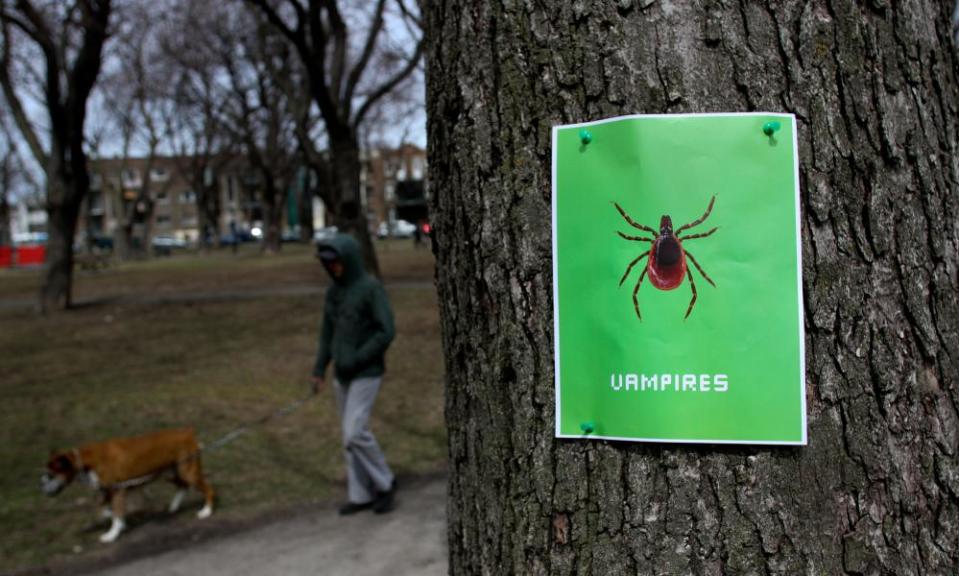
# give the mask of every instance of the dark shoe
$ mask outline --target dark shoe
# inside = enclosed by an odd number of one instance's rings
[[[395,507],[394,497],[397,489],[397,483],[395,477],[389,490],[385,492],[378,493],[376,498],[373,503],[373,511],[377,514],[384,514],[392,511]]]
[[[341,516],[351,515],[371,508],[377,501],[370,502],[361,504],[350,502],[341,505],[338,511]]]

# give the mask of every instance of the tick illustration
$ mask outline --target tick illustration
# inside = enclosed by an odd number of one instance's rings
[[[692,293],[692,297],[683,320],[689,316],[697,299],[697,291],[693,277],[686,263],[686,257],[690,260],[705,280],[715,287],[715,284],[703,270],[691,253],[683,247],[681,242],[711,236],[719,227],[714,227],[707,232],[682,236],[683,232],[703,223],[711,213],[715,200],[713,195],[703,216],[673,231],[671,218],[668,214],[661,217],[659,232],[647,226],[635,222],[616,202],[612,203],[630,226],[653,235],[653,237],[631,236],[618,231],[618,235],[627,240],[651,243],[651,248],[630,262],[619,284],[621,287],[636,264],[648,257],[647,262],[633,290],[632,297],[637,318],[642,321],[638,299],[638,293],[645,276],[649,274],[651,284],[656,288],[666,291],[677,288],[682,282],[684,277],[688,277]]]

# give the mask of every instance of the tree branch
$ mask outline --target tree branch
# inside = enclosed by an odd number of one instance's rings
[[[295,28],[291,28],[271,5],[265,0],[246,0],[247,3],[257,8],[278,31],[291,41],[304,58],[309,57],[309,47],[307,46],[304,31],[304,19],[303,8],[295,0],[291,0],[291,4],[297,13],[297,22]]]
[[[101,65],[102,49],[107,37],[107,28],[110,11],[110,0],[105,0],[94,8],[85,2],[83,34],[83,41],[72,68],[68,74],[68,89],[67,112],[71,121],[80,120],[80,127],[85,114],[86,101],[96,81]],[[82,138],[82,129],[79,134]]]
[[[46,168],[48,158],[38,137],[25,112],[23,105],[16,93],[9,74],[11,52],[10,47],[8,22],[4,13],[0,12],[0,36],[3,42],[3,53],[0,57],[0,85],[13,116],[14,121],[27,143],[36,160],[42,167]]]
[[[421,31],[423,27],[422,18],[415,15],[408,9],[404,0],[396,0],[401,12],[404,16],[406,18],[412,21]]]
[[[347,44],[348,31],[347,26],[339,11],[336,0],[327,0],[326,2],[329,22],[333,38],[333,59],[330,74],[331,95],[338,101],[339,107],[348,110],[350,102],[341,100],[342,96],[341,89],[346,66]],[[343,115],[348,117],[348,113]]]
[[[45,53],[49,50],[55,52],[55,43],[53,42],[52,35],[43,18],[33,5],[27,0],[18,0],[17,4],[17,8],[22,15],[28,20],[25,22],[15,17],[11,14],[5,13],[4,17],[8,19],[30,37],[34,41],[41,46]]]
[[[295,31],[289,27],[267,0],[245,0],[259,8],[271,24],[293,43],[299,53],[306,68],[312,94],[327,124],[343,126],[344,121],[340,119],[337,106],[330,94],[325,68],[326,48],[326,35],[321,16],[322,8],[320,3],[328,0],[310,0],[307,10],[296,0],[287,0],[297,15],[297,23]],[[309,25],[309,43],[306,38],[306,29]]]
[[[365,116],[376,102],[382,98],[408,77],[415,70],[422,55],[425,45],[423,37],[421,37],[417,44],[415,51],[405,66],[395,75],[379,87],[372,91],[358,111],[351,123],[354,129],[361,124]]]
[[[361,77],[375,49],[377,38],[383,26],[384,20],[383,15],[384,13],[386,0],[379,0],[374,14],[374,18],[360,58],[350,73],[343,100],[345,104],[348,116],[351,109],[353,95]]]

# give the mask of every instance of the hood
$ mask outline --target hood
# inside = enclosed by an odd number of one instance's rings
[[[333,280],[338,284],[343,285],[348,285],[360,279],[366,274],[359,247],[356,241],[352,236],[345,234],[336,234],[333,238],[323,241],[317,245],[317,250],[330,249],[337,253],[344,267],[344,272],[341,278]]]

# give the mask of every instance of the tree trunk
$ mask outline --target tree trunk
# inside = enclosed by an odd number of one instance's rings
[[[148,259],[152,258],[151,244],[153,233],[153,226],[155,205],[155,201],[151,198],[145,198],[145,211],[143,215],[143,226],[141,242],[141,252],[143,258]],[[170,188],[167,185],[165,189]]]
[[[197,215],[198,245],[204,250],[208,250],[213,247],[220,247],[220,237],[219,220],[220,212],[219,189],[216,183],[216,178],[208,177],[209,163],[205,163],[193,170],[191,181],[196,195],[195,203]]]
[[[0,246],[12,246],[11,213],[10,205],[5,194],[0,190]]]
[[[281,248],[281,222],[286,199],[286,192],[281,181],[279,188],[275,177],[265,170],[261,170],[264,184],[263,197],[264,236],[263,251],[270,254],[280,253]]]
[[[132,209],[128,201],[121,199],[120,203],[121,217],[114,233],[115,253],[116,257],[123,262],[131,259],[133,250],[132,246],[133,226],[132,217],[127,212]]]
[[[44,280],[40,290],[40,309],[43,313],[68,309],[72,303],[73,242],[75,235],[81,203],[86,194],[83,182],[70,181],[52,171],[48,175],[48,198],[61,199],[57,202],[47,201],[48,239],[43,274]]]
[[[297,206],[299,226],[299,236],[301,242],[308,242],[312,241],[314,235],[313,222],[313,203],[314,191],[310,183],[310,175],[308,170],[305,175],[298,179],[300,185],[296,187],[298,192],[297,201]]]
[[[14,179],[13,175],[14,167],[12,155],[8,152],[0,161],[0,246],[12,246],[12,240],[11,219],[10,190]]]
[[[374,246],[371,239],[368,222],[361,202],[360,185],[361,162],[358,143],[354,135],[344,136],[335,132],[330,134],[332,183],[336,192],[336,205],[333,215],[334,223],[340,231],[350,233],[358,242],[368,271],[379,277],[379,268]]]
[[[427,10],[429,153],[437,274],[448,382],[446,403],[450,455],[449,512],[450,574],[954,574],[959,572],[959,279],[959,175],[957,59],[951,34],[951,3],[922,0],[907,3],[797,2],[678,2],[581,0],[570,4],[481,3],[448,0],[432,3]],[[624,114],[750,110],[794,112],[798,117],[807,365],[808,447],[794,448],[664,445],[554,439],[551,241],[551,125]]]

